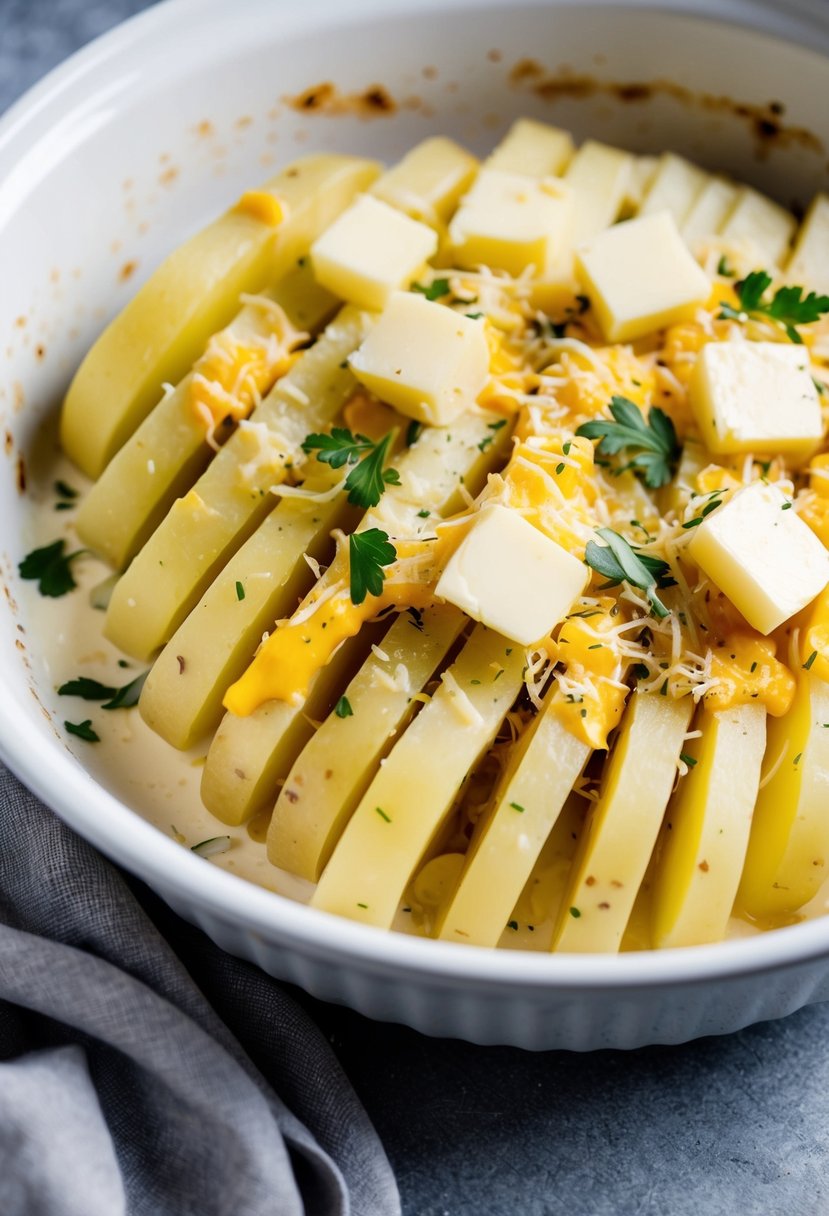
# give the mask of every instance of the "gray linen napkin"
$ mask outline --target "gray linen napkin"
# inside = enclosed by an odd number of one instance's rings
[[[320,1031],[280,985],[249,965],[224,954],[202,934],[183,923],[140,885],[127,880],[0,767],[0,1212],[5,1216],[121,1216],[396,1216],[401,1207],[388,1160],[370,1122]]]

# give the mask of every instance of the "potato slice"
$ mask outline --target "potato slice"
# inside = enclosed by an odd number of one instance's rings
[[[310,431],[319,430],[334,421],[357,384],[344,361],[362,340],[372,319],[354,308],[345,308],[254,412],[250,421],[236,431],[189,493],[178,500],[114,589],[105,624],[105,636],[124,652],[145,660],[169,639],[217,573],[273,507],[270,487],[284,480],[286,467],[299,459],[301,443]]]
[[[599,799],[588,815],[553,939],[553,949],[563,952],[617,952],[650,859],[677,774],[677,763],[694,706],[690,696],[675,700],[652,694],[634,693],[629,701],[615,746],[604,772]]]
[[[408,881],[452,805],[465,776],[489,746],[522,685],[525,653],[500,635],[478,625],[451,668],[443,674],[440,688],[401,737],[370,785],[335,848],[312,899],[312,906],[370,924],[389,928]]]
[[[815,895],[829,872],[829,685],[813,673],[802,672],[792,708],[785,716],[770,720],[766,765],[768,777],[759,793],[743,873],[737,897],[738,910],[757,918],[783,917],[796,911]]]
[[[343,495],[333,502],[320,504],[292,498],[282,501],[220,573],[162,651],[148,676],[138,705],[146,724],[176,748],[187,749],[217,727],[223,715],[222,699],[227,688],[241,675],[255,652],[264,631],[272,627],[274,621],[291,612],[314,578],[303,554],[325,561],[333,549],[330,530],[354,522],[354,512]]]
[[[787,257],[791,241],[796,229],[796,221],[789,211],[752,188],[745,186],[740,189],[736,202],[718,233],[722,240],[744,247],[749,255],[770,267],[784,263]]]
[[[793,249],[785,268],[785,277],[790,284],[804,286],[819,293],[829,293],[829,196],[819,193],[813,200],[797,233]]]
[[[195,412],[191,398],[192,371],[168,395],[163,398],[114,457],[81,504],[77,519],[77,529],[82,542],[117,569],[122,569],[149,538],[175,499],[185,493],[207,466],[215,453],[206,440],[206,424]],[[338,301],[315,282],[308,262],[291,270],[265,297],[280,305],[295,328],[312,333],[317,331],[339,306]],[[266,338],[270,333],[267,314],[260,305],[246,304],[223,333],[241,346],[248,340]],[[270,391],[273,381],[265,386],[264,392]]]
[[[463,614],[449,607],[438,607],[415,616],[403,612],[345,690],[345,699],[316,732],[293,765],[277,800],[268,835],[268,858],[274,865],[315,883],[353,810],[365,792],[382,757],[414,707],[413,698],[439,666],[466,623]]]
[[[653,908],[654,945],[659,948],[693,945],[722,940],[740,880],[758,788],[766,740],[766,710],[753,703],[714,713],[702,710],[697,721],[703,736],[690,742],[687,750],[697,763],[683,779],[668,811],[659,854]]]
[[[379,507],[365,515],[359,528],[380,527],[398,537],[432,534],[430,518],[454,514],[463,504],[460,487],[477,494],[490,470],[502,461],[510,443],[509,427],[490,430],[494,414],[476,411],[458,419],[451,429],[426,428],[411,448],[396,463],[401,483],[387,488]],[[295,720],[312,711],[308,707],[269,702],[247,718],[227,713],[208,753],[202,792],[206,807],[225,822],[242,823],[276,795],[276,779],[285,777],[308,738],[296,734]],[[237,749],[247,757],[244,781],[236,777],[234,756]],[[367,655],[370,644],[361,631],[349,653]],[[324,575],[310,594],[322,595],[334,575]],[[316,679],[327,679],[330,663]],[[338,688],[342,693],[348,678]],[[316,680],[311,695],[316,696]]]
[[[638,214],[644,216],[667,210],[674,218],[678,227],[682,226],[697,198],[709,181],[709,175],[699,167],[672,152],[661,154],[658,165],[638,210]]]
[[[95,479],[159,399],[162,383],[180,381],[211,335],[223,327],[238,309],[240,293],[259,291],[266,283],[275,281],[308,247],[311,241],[342,212],[358,192],[367,188],[378,175],[379,167],[374,161],[335,155],[316,155],[294,162],[265,184],[259,193],[277,202],[269,216],[267,207],[245,206],[247,197],[172,253],[105,330],[85,358],[68,389],[61,420],[61,442],[69,457],[89,476]]]
[[[440,939],[495,947],[575,783],[590,756],[590,748],[572,735],[552,711],[550,698],[518,742],[495,795],[493,805],[470,848],[458,888],[448,906],[437,933]]]

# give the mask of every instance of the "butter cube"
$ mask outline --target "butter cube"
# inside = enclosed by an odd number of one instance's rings
[[[805,607],[823,590],[829,580],[829,554],[819,539],[797,515],[788,498],[774,485],[758,481],[738,491],[698,525],[687,549],[690,557],[728,597],[751,625],[764,634],[768,634]]]
[[[529,176],[490,169],[482,169],[471,190],[464,198],[449,227],[449,237],[458,265],[471,269],[483,264],[518,276],[531,264],[537,276],[551,267],[559,257],[571,247],[574,218],[572,194],[564,184],[551,178],[539,181]]]
[[[432,425],[445,425],[473,404],[488,380],[489,370],[489,349],[482,321],[464,316],[439,303],[429,301],[422,295],[399,292],[393,295],[381,316],[359,349],[351,356],[350,365],[356,377],[371,391],[406,415]]]
[[[679,226],[683,223],[708,180],[708,174],[697,166],[674,153],[666,152],[659,159],[658,165],[640,209],[640,214],[644,216],[658,213],[665,210],[669,211]]]
[[[522,118],[515,122],[503,140],[484,163],[484,168],[540,178],[552,175],[560,175],[573,155],[573,140],[567,131],[533,120]]]
[[[738,188],[724,178],[712,177],[704,187],[680,226],[681,233],[686,242],[692,250],[701,242],[716,236],[720,231],[734,206],[738,195]]]
[[[447,223],[460,198],[468,189],[478,170],[478,160],[452,141],[443,137],[433,137],[420,143],[404,156],[398,163],[381,175],[369,190],[370,194],[418,220],[437,228]]]
[[[734,206],[720,230],[720,236],[723,241],[744,247],[748,256],[753,256],[762,265],[782,264],[788,254],[790,243],[796,229],[796,222],[791,212],[750,187],[742,187]]]
[[[587,567],[570,553],[531,525],[518,513],[504,506],[493,504],[482,508],[471,528],[447,564],[436,588],[437,595],[465,611],[469,616],[522,645],[529,646],[544,638],[568,613],[577,597],[583,593],[589,577]]]
[[[688,251],[670,214],[663,212],[622,222],[606,230],[576,251],[577,271],[592,304],[605,338],[612,342],[627,342],[679,321],[692,318],[697,307],[707,300],[711,287],[708,277]]]
[[[822,440],[823,430],[819,397],[809,371],[809,355],[806,347],[791,343],[746,342],[707,343],[700,353],[689,384],[690,402],[704,442],[713,454],[726,454],[750,451],[758,454],[783,452],[804,461]]]
[[[438,239],[435,231],[378,199],[362,195],[314,242],[310,251],[314,273],[319,283],[336,295],[360,307],[380,311],[392,292],[408,284],[437,249]]]

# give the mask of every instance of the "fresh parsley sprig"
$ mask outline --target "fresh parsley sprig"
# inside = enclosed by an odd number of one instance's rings
[[[25,580],[37,581],[40,594],[46,597],[59,598],[74,589],[77,585],[71,570],[71,562],[88,551],[81,549],[65,554],[66,543],[63,538],[46,546],[33,550],[18,565],[19,575]]]
[[[766,294],[772,283],[772,277],[764,270],[751,272],[743,281],[735,283],[735,288],[740,300],[740,309],[735,309],[726,302],[722,302],[718,319],[729,319],[743,322],[752,317],[760,317],[774,321],[781,325],[792,343],[802,344],[802,338],[795,326],[817,321],[824,313],[829,312],[829,295],[819,295],[813,291],[804,295],[804,288],[799,286],[785,286],[778,288],[770,298]]]
[[[427,300],[431,301],[435,301],[447,295],[451,294],[450,282],[448,278],[437,278],[428,284],[423,284],[419,282],[412,282],[410,291],[424,295]]]
[[[377,528],[372,528],[361,532],[352,533],[349,537],[350,583],[350,594],[352,602],[356,605],[363,604],[367,594],[374,596],[381,596],[385,578],[383,567],[388,566],[396,560],[397,554],[394,546],[385,532]]]
[[[396,432],[391,430],[383,439],[376,443],[365,435],[352,433],[349,428],[333,427],[331,433],[313,433],[308,435],[302,444],[302,449],[308,454],[316,450],[318,460],[336,470],[348,465],[354,466],[346,477],[344,486],[348,493],[348,502],[368,509],[378,504],[386,485],[398,485],[400,481],[398,470],[384,467],[388,452]]]
[[[585,563],[608,580],[603,587],[613,587],[624,581],[645,591],[654,614],[662,619],[669,614],[669,610],[656,594],[656,589],[675,585],[675,581],[670,575],[670,568],[667,562],[634,548],[621,535],[608,528],[599,528],[596,533],[606,543],[603,547],[592,540],[588,542],[585,554]]]
[[[672,419],[657,407],[651,407],[646,421],[640,409],[626,397],[613,395],[609,408],[612,420],[598,419],[587,422],[577,428],[576,435],[598,440],[597,451],[598,456],[613,456],[623,452],[630,457],[628,461],[614,470],[617,474],[631,470],[640,475],[648,487],[656,489],[670,481],[681,451]]]

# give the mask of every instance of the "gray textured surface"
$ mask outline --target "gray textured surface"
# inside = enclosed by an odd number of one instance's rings
[[[808,1009],[780,1023],[760,1026],[724,1040],[708,1040],[685,1047],[583,1057],[556,1053],[537,1055],[428,1040],[404,1029],[373,1024],[354,1014],[302,998],[328,1035],[383,1138],[399,1178],[406,1216],[829,1216],[829,1006]],[[75,48],[146,4],[140,0],[0,0],[0,109]]]

